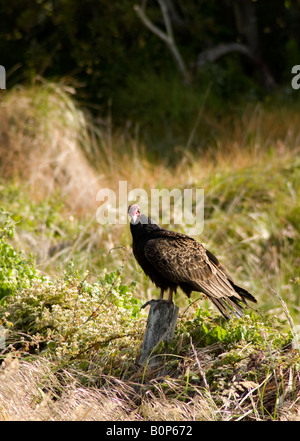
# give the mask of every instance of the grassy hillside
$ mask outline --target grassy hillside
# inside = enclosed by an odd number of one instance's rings
[[[0,420],[32,419],[177,420],[300,420],[299,346],[297,340],[300,315],[300,220],[299,191],[300,182],[299,117],[292,109],[271,109],[266,106],[247,107],[242,114],[217,120],[207,114],[204,119],[214,135],[205,153],[189,144],[176,147],[177,163],[170,159],[174,152],[166,152],[163,159],[152,163],[144,145],[122,133],[111,133],[109,126],[99,129],[75,105],[69,90],[53,84],[43,84],[30,88],[11,91],[0,104],[1,173],[0,184],[0,250],[0,328],[6,344],[0,345]],[[195,294],[189,302],[180,291],[176,298],[180,311],[174,339],[169,345],[161,343],[157,349],[162,360],[154,369],[139,367],[137,362],[148,313],[139,306],[159,294],[137,265],[130,250],[131,240],[128,225],[98,225],[95,216],[98,205],[95,198],[97,189],[107,187],[118,190],[118,180],[127,180],[129,188],[203,188],[205,192],[205,228],[198,240],[219,257],[239,283],[255,295],[258,301],[254,311],[249,309],[243,319],[225,322],[207,301]],[[186,225],[177,228],[184,233]]]

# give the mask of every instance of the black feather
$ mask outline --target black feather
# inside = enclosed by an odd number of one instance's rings
[[[132,246],[135,258],[146,274],[161,290],[161,299],[165,290],[170,290],[169,300],[172,300],[172,296],[179,286],[189,297],[192,291],[203,292],[214,304],[227,320],[233,316],[241,317],[248,300],[256,302],[255,298],[246,290],[236,285],[227,270],[211,252],[207,250],[198,242],[189,236],[164,229],[155,223],[149,218],[141,214],[136,221],[129,223],[133,239]]]

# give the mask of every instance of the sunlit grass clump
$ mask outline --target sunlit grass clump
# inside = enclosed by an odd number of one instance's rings
[[[75,104],[72,96],[75,92],[72,88],[52,83],[38,81],[30,87],[19,87],[7,92],[0,103],[0,166],[1,176],[10,179],[15,179],[19,182],[26,182],[31,190],[31,194],[34,199],[42,199],[57,191],[65,198],[67,203],[75,210],[82,209],[90,206],[90,201],[94,196],[96,185],[96,172],[87,160],[86,154],[91,153],[92,148],[87,121],[83,113]]]

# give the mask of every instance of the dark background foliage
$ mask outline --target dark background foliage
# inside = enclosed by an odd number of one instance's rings
[[[206,101],[206,111],[212,110],[216,114],[226,112],[234,107],[275,95],[290,100],[292,94],[290,85],[292,66],[300,62],[300,32],[299,28],[300,10],[300,0],[289,1],[277,0],[234,0],[188,1],[170,0],[166,1],[177,47],[185,63],[190,80],[189,85],[184,85],[176,64],[166,44],[143,25],[133,7],[139,1],[123,0],[115,2],[104,0],[88,0],[81,2],[74,0],[13,0],[0,2],[0,44],[1,64],[5,66],[8,76],[7,81],[8,87],[24,81],[32,81],[38,76],[66,82],[75,86],[78,100],[100,119],[110,114],[115,125],[135,129],[137,124],[142,127],[143,138],[150,144],[162,139],[169,144],[182,143],[195,120],[209,84],[209,95]],[[223,44],[238,43],[247,47],[251,53],[251,58],[234,50],[210,63],[197,66],[199,54]],[[165,30],[161,9],[157,0],[148,0],[145,11],[150,20],[161,29]]]

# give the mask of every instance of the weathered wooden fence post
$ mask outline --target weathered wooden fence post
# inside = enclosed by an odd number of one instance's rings
[[[166,302],[152,301],[148,303],[151,305],[148,317],[146,329],[142,346],[141,355],[139,361],[139,365],[145,365],[147,362],[150,366],[154,364],[156,360],[155,351],[155,347],[162,341],[170,341],[173,337],[179,309],[174,303],[170,304]]]
[[[0,65],[0,89],[6,89],[6,71],[4,67],[5,66]]]

